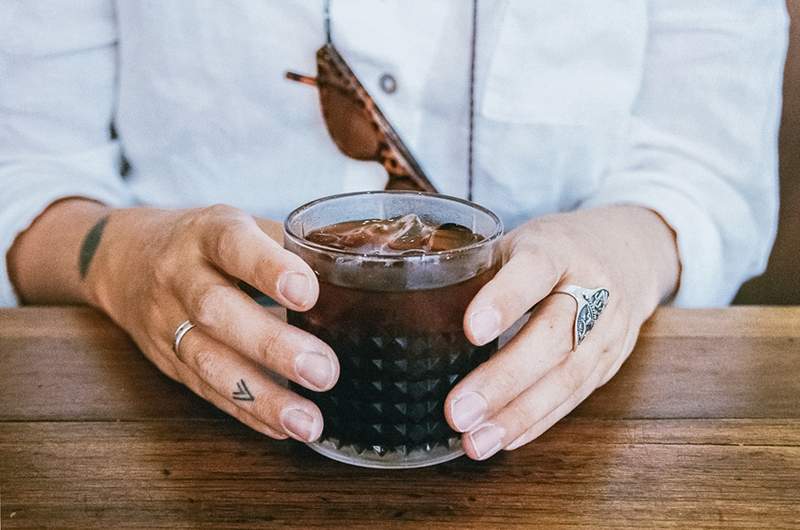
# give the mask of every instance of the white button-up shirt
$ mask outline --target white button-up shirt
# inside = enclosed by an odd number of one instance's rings
[[[676,303],[690,307],[729,303],[742,281],[764,269],[777,226],[777,135],[788,20],[783,0],[479,0],[475,75],[474,199],[497,212],[509,228],[544,213],[618,203],[639,204],[657,211],[677,233],[683,271]],[[5,255],[15,239],[48,205],[60,197],[85,196],[116,206],[140,204],[179,208],[223,202],[278,221],[299,204],[330,193],[383,187],[387,176],[379,164],[350,160],[337,151],[323,124],[316,89],[283,79],[287,69],[315,74],[315,51],[324,41],[322,0],[163,1],[159,0],[3,0],[0,4],[0,254]],[[442,193],[467,195],[471,2],[464,0],[332,0],[332,40]],[[16,303],[3,258],[0,262],[0,306]],[[121,177],[121,156],[130,163],[130,170]]]

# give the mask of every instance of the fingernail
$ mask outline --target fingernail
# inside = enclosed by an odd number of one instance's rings
[[[465,432],[471,429],[481,421],[488,407],[488,403],[483,396],[476,392],[468,392],[454,400],[451,406],[451,417],[455,427],[459,432]]]
[[[335,368],[332,361],[328,356],[314,352],[308,352],[299,354],[295,361],[295,369],[298,377],[317,390],[321,390],[326,389],[332,385],[335,372]]]
[[[473,314],[470,318],[470,328],[475,339],[481,345],[487,343],[500,334],[500,316],[496,310],[492,308],[488,308],[479,311]]]
[[[478,459],[482,460],[487,458],[499,451],[502,446],[502,440],[505,435],[505,429],[499,426],[492,424],[488,424],[473,432],[468,434]]]
[[[307,303],[311,290],[311,283],[307,275],[296,272],[285,272],[280,277],[278,281],[278,289],[281,295],[296,305],[302,307]]]
[[[321,427],[313,416],[300,409],[289,409],[282,412],[281,417],[281,424],[290,436],[301,441],[311,442],[317,439],[321,433]]]

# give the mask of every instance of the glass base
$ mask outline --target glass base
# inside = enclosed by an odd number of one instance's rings
[[[359,452],[349,446],[341,446],[329,439],[305,444],[316,452],[333,460],[352,465],[361,467],[379,469],[410,469],[431,466],[451,461],[465,454],[459,438],[453,438],[448,447],[438,446],[428,450],[415,450],[408,452],[388,452],[381,455],[378,451],[368,450]]]

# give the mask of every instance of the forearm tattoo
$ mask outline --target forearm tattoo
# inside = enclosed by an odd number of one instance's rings
[[[85,279],[88,273],[89,267],[100,243],[104,229],[108,220],[108,216],[105,216],[96,223],[88,232],[84,239],[80,250],[79,259],[79,268],[81,279]]]
[[[233,392],[233,399],[243,401],[254,401],[254,398],[243,379],[239,379],[241,380],[237,384],[237,390]]]

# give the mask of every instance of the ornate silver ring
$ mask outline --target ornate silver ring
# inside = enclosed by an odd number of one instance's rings
[[[179,349],[181,341],[188,332],[196,326],[190,320],[186,320],[179,325],[174,333],[173,350],[177,357],[180,359]]]
[[[555,294],[566,294],[575,300],[577,305],[576,315],[574,325],[574,334],[572,351],[575,351],[577,347],[585,338],[594,326],[601,313],[607,305],[610,294],[608,290],[604,288],[589,289],[574,285],[568,285],[558,290],[552,292]]]

